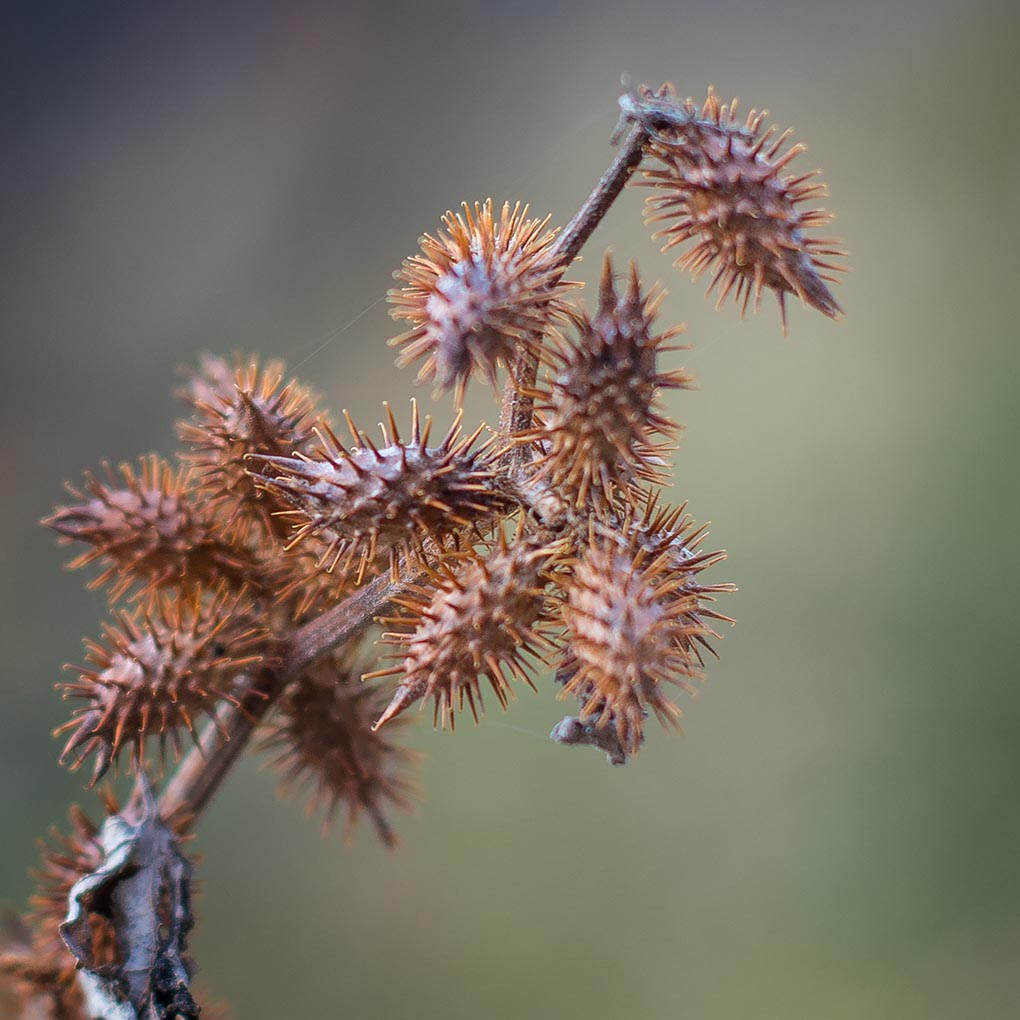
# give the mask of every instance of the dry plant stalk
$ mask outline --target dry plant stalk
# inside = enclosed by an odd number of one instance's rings
[[[574,302],[571,263],[639,165],[650,191],[646,208],[668,250],[688,244],[677,262],[744,309],[769,289],[778,300],[785,330],[787,294],[835,319],[841,312],[827,285],[843,253],[835,241],[810,234],[831,217],[801,204],[823,193],[812,172],[794,177],[785,171],[797,151],[756,112],[741,120],[711,92],[700,108],[667,86],[623,94],[616,157],[570,224],[560,233],[519,204],[464,203],[396,274],[392,314],[408,328],[393,340],[400,365],[419,364],[419,377],[460,404],[473,377],[495,389],[506,374],[498,430],[452,428],[438,439],[414,404],[403,434],[390,407],[378,442],[345,417],[350,439],[340,438],[315,397],[274,362],[206,357],[180,392],[191,416],[180,424],[177,464],[146,457],[139,468],[90,474],[45,524],[85,549],[70,566],[99,565],[92,586],[106,586],[113,616],[62,690],[75,703],[60,760],[72,769],[91,761],[90,787],[120,762],[138,775],[135,796],[122,810],[107,796],[101,826],[73,807],[70,832],[45,848],[33,910],[3,941],[0,963],[20,1014],[59,1020],[198,1017],[184,945],[190,928],[189,863],[179,846],[253,736],[276,756],[286,789],[311,787],[310,807],[353,824],[364,814],[388,847],[397,842],[388,813],[415,801],[414,755],[401,745],[411,706],[429,703],[435,724],[451,728],[465,706],[477,723],[493,698],[502,709],[547,666],[579,710],[553,728],[554,741],[599,747],[615,765],[640,752],[650,714],[674,729],[682,713],[670,695],[699,681],[719,622],[732,622],[714,603],[734,586],[703,578],[725,555],[701,549],[706,530],[660,497],[678,428],[658,404],[661,391],[691,384],[684,370],[659,365],[681,330],[656,326],[662,291],[644,285],[634,264],[620,280],[607,254],[594,311]],[[383,622],[389,662],[373,668],[362,637],[375,621]],[[176,765],[156,800],[149,785],[170,757]]]

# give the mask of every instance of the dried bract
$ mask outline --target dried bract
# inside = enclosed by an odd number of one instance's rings
[[[757,309],[763,289],[771,289],[778,300],[785,330],[786,322],[785,296],[791,293],[832,319],[843,312],[826,284],[837,280],[830,273],[844,271],[838,262],[826,261],[846,255],[836,239],[814,237],[805,232],[827,225],[833,217],[819,208],[803,209],[801,204],[827,194],[823,185],[816,180],[819,170],[791,177],[782,172],[805,147],[798,144],[783,151],[791,132],[762,127],[766,113],[752,110],[742,123],[736,116],[737,102],[722,105],[711,89],[700,111],[690,98],[682,103],[670,84],[655,92],[645,89],[621,102],[625,112],[646,123],[652,131],[650,151],[659,164],[643,173],[655,191],[647,200],[648,221],[665,224],[655,236],[665,240],[664,252],[692,240],[696,242],[675,263],[697,277],[711,269],[710,292],[719,287],[718,306],[731,294],[744,311],[753,293]]]
[[[555,231],[546,230],[549,220],[528,219],[528,206],[504,204],[497,221],[490,198],[483,204],[463,205],[463,214],[448,212],[443,219],[445,230],[421,239],[421,254],[408,258],[394,277],[406,285],[389,291],[393,318],[411,321],[412,329],[390,341],[402,349],[397,363],[402,367],[424,357],[418,379],[434,381],[439,392],[455,387],[457,403],[460,407],[468,380],[474,372],[496,387],[499,364],[507,364],[519,348],[536,345],[561,307],[566,291],[576,285],[562,281],[563,266],[556,260],[553,247]]]
[[[86,641],[86,666],[77,667],[78,681],[59,685],[66,696],[86,701],[54,734],[71,731],[59,761],[76,770],[90,753],[96,756],[91,786],[105,773],[124,747],[129,748],[133,764],[141,765],[147,737],[160,736],[160,763],[165,759],[166,741],[170,738],[179,757],[182,729],[192,733],[197,716],[212,715],[221,702],[241,706],[232,689],[240,672],[269,663],[273,653],[273,642],[246,596],[221,592],[207,598],[198,593],[184,597],[160,595],[148,609],[117,613],[114,623],[104,625],[104,643]]]

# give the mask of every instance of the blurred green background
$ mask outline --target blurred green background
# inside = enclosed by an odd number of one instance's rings
[[[385,398],[401,406],[415,390],[383,342],[396,330],[381,299],[401,258],[461,199],[523,199],[565,223],[608,161],[620,73],[702,97],[708,84],[772,113],[812,148],[796,165],[823,167],[854,269],[837,295],[849,314],[838,324],[794,306],[786,340],[771,301],[744,323],[731,305],[717,315],[646,235],[637,191],[626,194],[587,247],[582,277],[592,281],[605,245],[669,287],[663,322],[687,321],[694,349],[681,358],[701,386],[668,402],[687,430],[676,464],[676,491],[731,557],[714,575],[741,586],[725,607],[739,619],[677,739],[652,728],[648,748],[627,768],[613,770],[597,751],[551,745],[546,734],[565,709],[547,689],[452,735],[415,726],[412,742],[426,752],[423,810],[398,822],[403,848],[387,854],[363,828],[350,848],[275,795],[275,777],[253,759],[235,773],[200,828],[200,915],[192,945],[204,985],[246,1020],[349,1018],[1004,1018],[1020,1015],[1020,797],[1020,686],[1017,682],[1017,313],[1020,146],[1015,3],[636,3],[170,5],[6,5],[3,20],[2,440],[2,627],[7,664],[0,724],[0,893],[18,906],[29,893],[36,838],[87,793],[58,767],[50,730],[67,716],[52,686],[104,615],[104,600],[60,569],[67,557],[36,524],[84,467],[174,448],[174,370],[205,350],[280,355],[333,406],[371,424]],[[487,393],[473,388],[467,419],[496,415]]]

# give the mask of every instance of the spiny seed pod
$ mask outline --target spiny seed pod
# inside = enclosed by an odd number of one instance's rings
[[[49,842],[40,840],[41,866],[33,875],[38,886],[30,901],[30,912],[11,934],[4,938],[0,947],[0,973],[10,976],[21,1010],[15,1015],[50,1017],[62,1020],[85,1017],[84,1003],[76,978],[75,960],[59,936],[58,927],[67,915],[69,893],[74,884],[100,867],[105,856],[99,837],[99,827],[75,804],[70,810],[70,830],[68,835],[52,828]],[[92,927],[91,956],[98,966],[116,964],[118,957],[112,924],[97,913],[91,913],[90,920]],[[115,813],[118,807],[107,792],[103,794],[107,813]],[[38,1012],[30,1012],[30,1003]]]
[[[652,323],[665,293],[655,288],[643,295],[636,267],[632,262],[627,292],[617,294],[609,254],[605,256],[597,314],[592,320],[581,310],[572,314],[577,340],[564,340],[552,357],[557,372],[549,388],[535,392],[544,423],[514,438],[519,442],[538,442],[543,452],[535,480],[545,480],[571,497],[579,508],[590,498],[610,506],[616,490],[640,480],[661,483],[670,445],[656,440],[674,438],[678,429],[658,408],[658,393],[665,388],[689,388],[692,379],[682,371],[659,372],[656,359],[661,352],[680,349],[668,343],[682,332],[682,326],[657,335],[652,331]]]
[[[180,757],[182,728],[193,734],[195,718],[204,713],[215,719],[215,709],[222,701],[242,707],[234,688],[239,673],[272,660],[272,639],[252,611],[252,604],[246,595],[222,591],[204,600],[200,591],[184,598],[161,594],[149,609],[117,613],[114,623],[103,625],[105,644],[86,640],[87,666],[74,667],[80,675],[76,682],[59,685],[67,697],[84,699],[85,705],[75,711],[72,719],[55,730],[54,735],[71,731],[59,760],[75,771],[89,754],[96,754],[91,786],[103,775],[125,746],[130,749],[133,766],[142,764],[146,739],[157,734],[160,740],[159,764],[164,762],[167,738],[172,740],[176,757]]]
[[[688,615],[697,598],[684,591],[684,576],[671,569],[667,553],[652,557],[642,549],[627,548],[615,535],[608,537],[592,527],[589,542],[575,562],[563,611],[571,654],[578,665],[565,684],[565,693],[584,694],[583,717],[597,714],[599,727],[613,725],[624,752],[636,754],[642,744],[644,719],[650,709],[664,725],[677,727],[681,711],[666,693],[667,684],[690,690],[690,680],[698,676],[698,659],[684,650],[693,630]]]
[[[154,455],[141,460],[138,474],[128,464],[121,467],[122,480],[116,479],[108,465],[104,465],[105,481],[87,472],[82,491],[68,484],[67,489],[78,503],[59,508],[42,523],[56,531],[65,543],[78,540],[93,547],[69,562],[72,569],[100,560],[105,569],[89,585],[90,589],[110,583],[110,600],[116,600],[132,589],[147,595],[164,586],[185,588],[224,581],[238,588],[244,585],[258,587],[261,571],[249,552],[222,539],[209,512],[197,501],[188,469],[175,470]]]
[[[403,677],[389,705],[376,724],[380,728],[422,697],[434,698],[434,723],[454,727],[455,714],[466,702],[476,722],[482,710],[481,678],[486,677],[500,705],[505,709],[512,695],[510,676],[534,688],[524,653],[535,655],[553,646],[546,633],[550,616],[544,592],[558,547],[520,536],[509,545],[501,531],[495,554],[489,557],[466,553],[463,566],[455,572],[448,557],[430,577],[431,587],[409,586],[406,597],[393,600],[411,613],[410,617],[391,618],[383,622],[407,629],[383,635],[386,643],[405,649],[394,657],[402,660],[399,665],[366,674],[365,679],[397,674]]]
[[[791,132],[778,133],[774,127],[763,130],[764,113],[753,110],[742,124],[736,118],[736,102],[722,105],[711,89],[700,113],[691,99],[681,103],[670,84],[653,93],[643,86],[638,95],[621,99],[625,114],[644,122],[651,132],[650,152],[661,165],[643,172],[655,192],[647,200],[648,221],[667,224],[654,236],[665,240],[664,252],[693,239],[696,243],[675,262],[696,277],[712,269],[709,293],[719,287],[718,308],[731,293],[744,312],[753,292],[756,311],[764,288],[774,291],[786,330],[785,296],[790,293],[834,319],[843,312],[824,281],[837,282],[829,273],[843,271],[841,264],[824,260],[847,255],[835,238],[808,237],[804,232],[827,225],[833,218],[824,209],[801,210],[800,204],[827,194],[815,170],[796,177],[781,173],[805,147],[798,144],[782,152]]]
[[[703,650],[718,658],[709,638],[720,638],[709,621],[734,622],[711,607],[717,594],[736,591],[734,584],[702,584],[697,575],[726,558],[723,551],[701,552],[698,547],[707,535],[707,526],[697,526],[686,511],[686,503],[678,507],[659,506],[657,494],[649,490],[642,504],[635,497],[622,513],[614,513],[589,525],[589,536],[596,533],[603,549],[617,549],[624,563],[640,560],[670,580],[663,606],[677,611],[671,634],[684,666],[704,667]],[[626,746],[618,735],[628,729],[627,719],[618,722],[611,688],[606,694],[598,682],[599,670],[587,669],[579,673],[583,664],[571,646],[567,647],[555,674],[556,682],[576,697],[583,709],[580,718],[567,717],[552,730],[552,739],[561,744],[587,744],[602,748],[613,765],[624,764],[641,740],[629,737]]]
[[[200,369],[178,395],[194,408],[194,419],[179,423],[178,430],[182,440],[192,448],[182,456],[193,465],[204,496],[208,498],[230,534],[243,540],[254,523],[259,523],[266,534],[275,535],[281,524],[271,513],[281,507],[269,500],[266,493],[256,487],[246,471],[245,457],[250,454],[288,455],[307,448],[313,438],[313,427],[324,419],[314,396],[294,381],[284,382],[284,363],[273,360],[260,367],[256,358],[245,361],[237,354],[234,372],[222,358],[202,357]]]
[[[294,684],[284,699],[278,715],[262,745],[266,749],[278,751],[274,764],[282,770],[284,790],[290,792],[303,785],[312,787],[307,812],[324,812],[323,828],[330,824],[342,805],[345,813],[345,836],[349,839],[362,811],[370,818],[380,839],[388,848],[397,845],[397,837],[384,811],[389,805],[405,811],[412,810],[419,793],[412,772],[420,756],[394,742],[399,723],[384,736],[374,731],[371,726],[390,698],[384,687],[362,685],[359,676],[351,672],[343,656],[335,654],[315,666]]]
[[[318,460],[304,455],[288,458],[259,455],[251,460],[260,469],[259,484],[295,508],[287,513],[296,527],[290,546],[312,535],[324,546],[319,566],[330,573],[340,566],[343,579],[356,566],[358,584],[368,568],[377,569],[377,557],[388,559],[392,575],[397,578],[399,555],[415,553],[424,558],[423,542],[428,539],[438,543],[457,529],[474,525],[505,505],[505,499],[489,485],[494,475],[489,459],[489,444],[473,452],[471,448],[484,426],[467,438],[461,438],[460,414],[438,447],[429,447],[430,419],[421,430],[416,402],[412,402],[412,430],[409,444],[401,441],[391,409],[385,404],[390,428],[382,424],[383,445],[378,447],[347,418],[355,445],[349,450],[326,428]]]
[[[546,230],[549,220],[527,219],[528,206],[504,204],[498,221],[494,219],[491,198],[483,204],[463,205],[463,215],[448,212],[443,219],[446,230],[421,238],[421,254],[408,258],[394,277],[407,285],[389,292],[393,318],[411,321],[413,329],[389,341],[402,349],[397,364],[402,367],[424,357],[418,380],[434,380],[438,392],[455,387],[458,407],[471,374],[479,374],[495,387],[498,365],[507,364],[523,345],[536,345],[561,306],[565,292],[576,285],[562,281],[563,266],[554,255],[555,231]]]
[[[699,667],[704,665],[702,651],[706,650],[718,660],[718,655],[709,640],[722,638],[708,621],[734,623],[734,619],[712,608],[716,595],[736,592],[736,586],[730,583],[702,584],[696,575],[726,559],[725,551],[702,552],[699,547],[707,535],[708,524],[698,526],[687,510],[687,503],[675,507],[659,506],[657,493],[648,492],[642,505],[631,503],[622,519],[608,524],[599,522],[596,526],[605,538],[614,538],[624,550],[640,550],[649,559],[661,558],[664,571],[670,572],[677,582],[676,592],[692,597],[679,617],[688,624],[686,628],[677,628],[676,639],[682,651],[697,660]]]

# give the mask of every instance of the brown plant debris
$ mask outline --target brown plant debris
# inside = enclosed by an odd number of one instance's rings
[[[439,392],[455,388],[457,406],[462,406],[465,387],[472,374],[480,375],[495,388],[498,367],[509,362],[521,347],[536,347],[572,284],[561,280],[563,268],[556,260],[552,246],[557,232],[546,229],[550,219],[528,219],[528,206],[504,204],[497,220],[491,198],[481,204],[463,204],[461,213],[447,212],[443,219],[445,230],[421,238],[421,254],[408,257],[394,277],[405,284],[388,292],[394,319],[411,321],[412,329],[390,341],[402,349],[397,362],[401,368],[424,357],[418,380],[434,381]]]
[[[145,775],[139,777],[143,792],[140,814],[114,814],[107,818],[97,837],[103,854],[98,866],[80,878],[69,891],[67,917],[59,926],[60,935],[76,960],[88,1015],[114,1018],[131,1017],[148,1020],[197,1020],[200,1011],[190,992],[191,967],[184,956],[187,937],[193,925],[190,897],[191,863],[179,848],[177,836],[160,816]],[[106,965],[93,954],[92,933],[94,917],[109,918],[119,959],[114,967]]]
[[[625,765],[629,757],[621,744],[614,725],[600,725],[600,714],[596,713],[582,718],[567,716],[555,725],[550,733],[550,738],[553,742],[568,746],[579,745],[594,746],[604,751],[610,764],[615,765]]]

